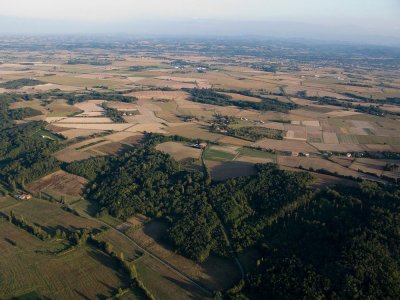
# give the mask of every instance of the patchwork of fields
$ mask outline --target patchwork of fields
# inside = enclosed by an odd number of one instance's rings
[[[350,69],[338,63],[328,67],[319,61],[295,63],[291,59],[272,61],[263,54],[258,56],[227,54],[221,57],[216,47],[211,54],[194,44],[184,50],[175,53],[161,44],[156,53],[143,42],[136,50],[122,49],[116,54],[109,50],[97,49],[56,50],[48,53],[0,50],[0,94],[18,95],[9,104],[9,115],[14,116],[15,126],[43,122],[44,126],[32,134],[42,140],[57,142],[48,157],[58,162],[55,168],[29,182],[17,182],[13,190],[8,178],[0,179],[0,247],[2,258],[0,262],[0,298],[10,299],[22,295],[36,295],[48,299],[109,299],[130,285],[130,280],[112,256],[88,243],[69,248],[67,240],[60,232],[95,232],[100,241],[111,244],[117,256],[134,265],[141,282],[156,299],[211,299],[216,291],[226,292],[241,280],[243,269],[250,271],[262,255],[255,249],[247,250],[236,258],[234,251],[222,259],[214,253],[201,264],[179,254],[166,242],[167,222],[173,222],[161,214],[145,215],[133,214],[124,220],[102,213],[100,204],[86,201],[94,182],[65,171],[67,166],[93,158],[117,158],[126,156],[128,150],[138,148],[148,137],[161,135],[169,138],[154,145],[157,150],[167,154],[180,164],[178,178],[182,170],[204,172],[213,183],[236,177],[255,175],[257,164],[276,164],[283,170],[309,173],[314,178],[313,185],[318,188],[335,185],[353,186],[360,179],[386,184],[400,180],[400,109],[398,103],[400,92],[400,71],[375,65],[367,73],[365,65],[352,65]],[[43,240],[7,220],[11,214],[19,216],[51,237]],[[146,299],[140,289],[132,288],[118,299]],[[33,194],[32,200],[19,200],[16,191]],[[95,175],[107,175],[107,168]],[[195,98],[199,90],[205,92]],[[144,181],[143,186],[152,183]]]

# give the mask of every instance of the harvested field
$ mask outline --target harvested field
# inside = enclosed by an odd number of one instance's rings
[[[41,178],[35,181],[30,185],[29,189],[34,192],[37,192],[45,190],[51,190],[59,194],[77,196],[82,196],[84,188],[88,181],[84,178],[60,170]]]
[[[55,123],[54,125],[58,126],[59,127],[63,127],[73,129],[81,129],[88,130],[86,129],[95,130],[105,130],[122,131],[132,126],[132,124],[116,124],[112,123],[102,124],[85,124],[71,123],[67,124],[63,123]]]
[[[328,144],[316,143],[312,143],[312,145],[321,151],[327,151],[344,153],[349,152],[361,152],[367,150],[367,149],[364,145],[350,144]]]
[[[101,108],[101,104],[105,102],[104,100],[89,100],[87,101],[81,102],[74,104],[75,107],[82,111],[87,113],[89,112],[93,112],[104,113],[104,110],[102,106]]]
[[[353,163],[354,159],[352,158],[343,157],[339,156],[332,156],[328,159],[344,167],[351,167],[349,166]]]
[[[286,140],[282,140],[264,139],[253,144],[253,147],[260,147],[264,149],[269,149],[281,151],[298,152],[312,153],[316,153],[319,151],[318,150],[314,148],[314,147],[307,143],[302,141]]]
[[[332,132],[323,132],[323,139],[324,143],[329,144],[339,144],[339,141],[337,136],[336,133]]]
[[[128,103],[115,101],[111,101],[107,103],[107,106],[121,111],[130,111],[137,110],[139,106],[133,103]]]
[[[83,78],[71,76],[64,76],[56,75],[54,76],[50,76],[40,77],[39,79],[45,82],[62,85],[66,86],[79,87],[83,87],[81,88],[88,87],[103,86],[114,87],[120,85],[122,85],[122,82],[119,82],[115,80],[107,80],[97,79]]]
[[[344,167],[338,164],[332,162],[325,159],[317,158],[297,157],[281,156],[277,156],[277,163],[283,166],[295,168],[299,168],[301,167],[306,170],[312,169],[317,170],[321,169],[326,170],[332,173],[336,173],[341,176],[351,176],[355,178],[360,178],[373,180],[374,178],[370,176],[362,174]]]
[[[335,111],[326,113],[326,115],[336,117],[345,117],[349,116],[360,115],[361,113],[354,111],[340,110]]]
[[[141,143],[143,139],[144,135],[142,134],[136,134],[136,135],[129,137],[126,138],[120,141],[121,143],[131,145],[137,145]]]
[[[128,94],[128,95],[136,97],[140,99],[149,100],[158,100],[169,99],[173,100],[178,99],[185,99],[189,96],[186,92],[178,91],[142,91],[140,92],[136,92]]]
[[[65,149],[64,149],[55,153],[54,156],[59,160],[65,162],[70,163],[74,161],[84,160],[92,157],[96,155],[94,155],[86,152],[76,150],[71,148],[67,148]]]
[[[69,146],[68,147],[68,148],[73,149],[79,150],[91,145],[97,145],[97,144],[105,141],[106,140],[102,137],[96,137],[94,138],[85,140],[81,142],[76,143]]]
[[[166,142],[161,144],[157,145],[156,149],[172,156],[175,160],[180,161],[188,158],[199,159],[201,154],[201,150],[177,142]]]
[[[166,128],[166,131],[170,134],[175,135],[179,135],[184,137],[191,138],[195,137],[200,139],[214,141],[226,137],[223,135],[209,132],[208,127],[204,126],[205,125],[195,124],[189,123],[188,125],[182,126],[170,127]]]
[[[237,146],[249,146],[253,143],[252,142],[245,140],[229,136],[225,136],[223,137],[218,139],[218,142],[223,144],[227,144]]]
[[[122,144],[118,142],[109,142],[107,143],[102,144],[99,146],[97,145],[93,147],[93,150],[98,151],[105,154],[112,155],[116,155],[121,153],[125,150],[129,149],[130,147],[125,144]]]
[[[85,137],[89,136],[103,132],[102,130],[94,129],[70,129],[56,126],[65,130],[60,131],[62,135],[68,139],[73,139],[79,137]]]
[[[113,122],[110,118],[100,117],[67,117],[69,118],[64,118],[57,122],[60,123],[76,123],[91,124],[95,124],[102,123],[100,124],[107,123],[113,123]]]
[[[131,132],[138,132],[142,133],[146,132],[159,133],[166,133],[165,128],[165,126],[159,123],[149,123],[147,124],[141,124],[133,125],[133,126],[130,124],[131,127],[127,128],[126,131]]]
[[[120,132],[113,133],[111,134],[103,137],[103,138],[113,142],[119,142],[127,138],[141,136],[140,134],[130,132],[122,131]]]
[[[55,100],[45,107],[49,110],[48,111],[47,117],[67,117],[73,114],[75,114],[81,112],[81,110],[75,106],[67,104],[65,100]]]

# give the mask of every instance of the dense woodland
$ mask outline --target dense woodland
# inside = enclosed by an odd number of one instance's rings
[[[43,84],[45,84],[46,83],[39,80],[24,78],[21,79],[19,79],[5,82],[0,84],[0,87],[8,89],[18,89],[25,86],[33,86]]]
[[[268,111],[287,112],[292,109],[296,109],[297,105],[292,103],[287,103],[279,101],[275,99],[259,96],[255,96],[260,98],[261,102],[257,102],[241,101],[233,100],[231,96],[219,93],[211,89],[182,89],[191,95],[190,98],[192,101],[197,102],[215,105],[224,106],[235,106],[244,109],[251,109],[263,111]]]
[[[43,132],[45,126],[45,122],[32,122],[16,126],[14,120],[19,118],[22,115],[20,110],[16,113],[9,109],[10,102],[21,101],[20,96],[3,94],[0,97],[0,182],[11,190],[15,190],[18,187],[24,187],[25,183],[28,183],[58,168],[59,163],[51,154],[61,147],[59,142],[51,139],[43,138],[39,132]]]
[[[103,159],[92,159],[71,165],[69,171],[92,179],[87,195],[94,201],[98,201],[106,211],[120,218],[125,218],[137,213],[142,213],[154,218],[164,218],[170,223],[166,240],[181,253],[198,261],[203,261],[211,254],[231,257],[235,253],[243,253],[250,249],[258,249],[261,255],[254,269],[249,271],[244,282],[228,292],[227,297],[234,299],[270,299],[326,298],[331,299],[348,298],[395,299],[400,292],[400,204],[400,188],[396,186],[381,186],[375,183],[363,182],[356,188],[337,187],[315,192],[310,186],[312,179],[307,173],[295,173],[279,170],[274,164],[257,165],[257,174],[216,183],[211,181],[207,174],[186,171],[167,155],[154,150],[155,141],[150,138],[145,145],[129,151],[119,158]],[[94,171],[96,164],[100,172]],[[227,243],[225,235],[229,240],[231,247]]]
[[[282,140],[284,136],[284,131],[280,130],[254,126],[246,126],[248,127],[232,128],[228,128],[227,133],[229,135],[247,140],[252,141],[257,141],[261,139],[268,138],[273,139]]]
[[[62,166],[69,172],[83,176],[90,180],[87,191],[88,198],[99,203],[104,211],[122,219],[141,213],[153,218],[164,218],[169,224],[166,241],[180,253],[201,263],[211,255],[229,257],[256,248],[261,255],[253,269],[248,270],[244,281],[226,294],[227,299],[396,299],[400,292],[400,187],[393,185],[382,186],[371,182],[362,182],[357,188],[333,187],[318,192],[311,187],[312,179],[308,173],[294,173],[280,170],[273,164],[257,165],[255,175],[213,183],[207,171],[189,171],[169,156],[155,150],[156,143],[178,138],[148,134],[143,144],[127,151],[119,157],[95,158]],[[59,168],[61,164],[51,155],[61,147],[60,142],[42,137],[40,133],[44,131],[44,123],[38,122],[16,125],[9,108],[10,103],[22,100],[21,96],[4,94],[0,96],[0,183],[12,191]],[[30,230],[37,230],[25,224],[20,224]]]

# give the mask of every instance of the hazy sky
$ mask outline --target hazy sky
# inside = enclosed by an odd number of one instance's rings
[[[325,20],[329,18],[334,22],[348,21],[352,19],[373,21],[378,20],[395,23],[396,19],[400,19],[400,0],[394,0],[1,0],[0,15],[56,19],[115,20],[138,18],[142,19],[159,18],[199,18],[257,20],[265,20],[271,18],[303,20]]]
[[[0,0],[0,18],[11,17],[23,18],[27,20],[38,19],[46,19],[55,22],[65,21],[76,24],[84,21],[93,25],[101,23],[112,24],[143,21],[151,22],[168,21],[212,20],[217,21],[249,21],[272,22],[278,21],[289,22],[298,22],[311,25],[329,26],[333,31],[337,26],[337,32],[350,32],[380,36],[400,37],[400,0]],[[7,32],[7,23],[1,24],[0,32]],[[29,29],[29,20],[23,25]],[[115,30],[122,31],[122,27]]]

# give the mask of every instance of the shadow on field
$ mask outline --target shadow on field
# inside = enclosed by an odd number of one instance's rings
[[[75,289],[73,290],[81,297],[86,300],[92,300],[84,294],[79,291]]]
[[[203,299],[206,297],[211,297],[213,296],[209,293],[204,292],[197,288],[194,289],[194,286],[191,284],[183,282],[171,277],[167,276],[163,276],[163,278],[164,278],[180,288],[188,292],[189,293],[188,297],[190,298],[188,299]]]

